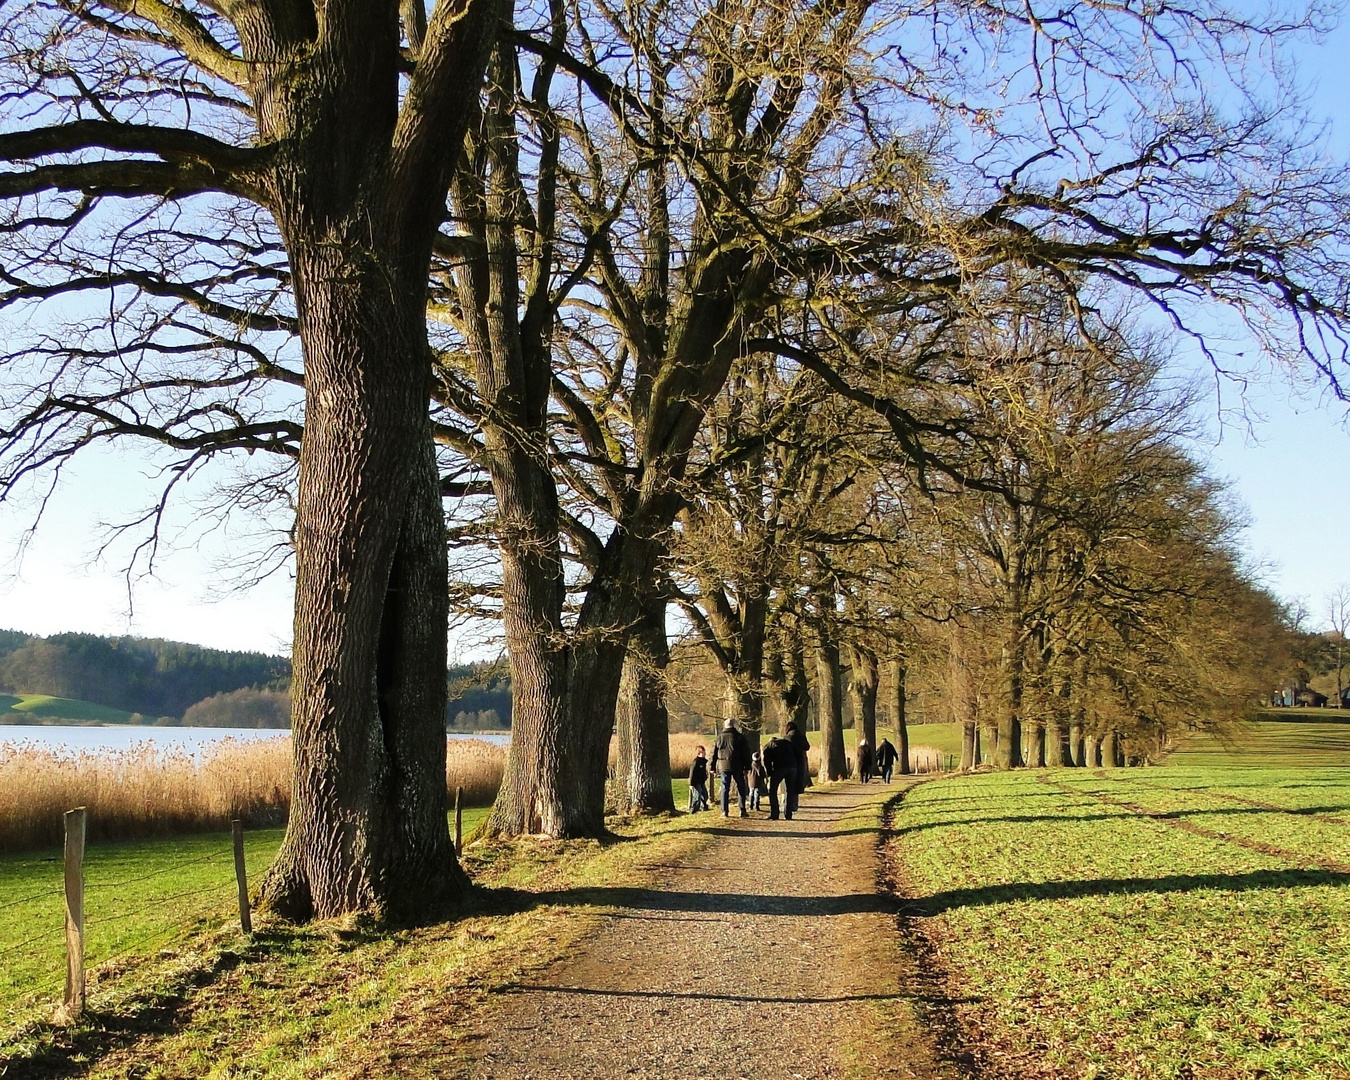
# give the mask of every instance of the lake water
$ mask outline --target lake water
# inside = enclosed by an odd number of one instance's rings
[[[178,751],[196,755],[224,739],[251,741],[262,739],[289,738],[289,732],[272,729],[189,727],[165,727],[129,725],[85,726],[36,725],[0,725],[0,744],[28,744],[71,753],[86,751],[120,751],[148,743],[163,751]],[[509,732],[478,735],[447,733],[447,740],[475,738],[501,745],[510,744]]]

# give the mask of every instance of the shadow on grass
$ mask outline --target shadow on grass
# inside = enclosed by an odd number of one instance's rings
[[[1288,869],[1231,874],[1170,875],[1153,878],[1103,878],[1036,883],[1026,882],[950,890],[903,901],[902,910],[907,916],[930,917],[950,910],[1030,900],[1061,900],[1122,895],[1185,893],[1202,890],[1236,892],[1325,886],[1350,887],[1350,874],[1330,870]]]
[[[38,1024],[27,1032],[29,1044],[28,1053],[0,1059],[0,1076],[7,1080],[48,1080],[87,1073],[91,1060],[146,1039],[167,1035],[178,1029],[191,1009],[191,992],[207,985],[246,959],[238,951],[224,951],[211,963],[192,970],[171,987],[136,995],[114,1010],[87,1009],[77,1023],[64,1026]]]

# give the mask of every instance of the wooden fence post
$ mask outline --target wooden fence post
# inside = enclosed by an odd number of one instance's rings
[[[64,881],[67,961],[67,975],[63,1005],[58,1017],[62,1022],[71,1023],[77,1020],[83,1012],[85,1002],[83,868],[86,834],[86,808],[78,807],[65,813]]]
[[[238,890],[239,918],[242,932],[247,935],[252,933],[250,905],[248,891],[243,839],[242,823],[240,819],[233,819],[231,823],[235,868]]]
[[[455,853],[457,857],[462,854],[462,796],[463,790],[462,786],[456,786],[454,813],[454,830],[453,837]]]

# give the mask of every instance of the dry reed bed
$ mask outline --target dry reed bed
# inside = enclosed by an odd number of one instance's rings
[[[64,812],[75,806],[87,806],[89,839],[115,839],[225,829],[236,816],[252,827],[284,823],[290,805],[291,755],[289,737],[252,741],[225,740],[201,759],[181,752],[162,752],[148,743],[126,751],[66,754],[29,744],[0,744],[0,851],[16,851],[61,844]],[[496,795],[505,767],[505,748],[480,740],[452,740],[448,747],[447,786],[450,793],[462,785],[466,806],[488,805]]]
[[[116,839],[224,829],[235,816],[254,827],[285,822],[290,802],[291,757],[289,737],[253,741],[225,740],[200,760],[182,752],[162,752],[148,744],[126,751],[70,755],[29,744],[0,743],[0,851],[24,850],[61,844],[64,812],[77,805],[89,808],[89,839]],[[447,787],[452,796],[457,786],[464,788],[464,806],[489,806],[500,787],[505,765],[505,747],[479,739],[455,739],[447,747]],[[697,747],[710,745],[706,735],[674,732],[669,739],[672,775],[686,777]],[[917,745],[910,750],[915,772],[935,772],[941,768],[942,754],[936,749]],[[611,765],[617,747],[611,743]],[[813,748],[813,773],[818,762]]]

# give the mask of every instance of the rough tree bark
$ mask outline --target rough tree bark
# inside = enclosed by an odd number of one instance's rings
[[[664,672],[670,658],[665,623],[665,602],[658,600],[644,606],[641,620],[630,640],[620,686],[616,716],[618,743],[618,766],[614,782],[618,811],[627,814],[674,812],[669,751],[669,725],[666,705]]]
[[[823,781],[842,780],[847,774],[847,761],[843,733],[841,666],[839,648],[828,629],[822,626],[818,628],[816,646],[817,650],[816,667],[817,710],[820,729],[820,775]],[[832,598],[827,598],[825,602],[832,602]]]
[[[1000,660],[1000,681],[997,726],[997,739],[994,750],[994,765],[1000,769],[1012,769],[1023,765],[1021,719],[1024,674],[1023,651],[1020,625],[1013,624],[1002,648]]]
[[[1044,768],[1046,764],[1046,727],[1043,721],[1033,721],[1028,724],[1027,755],[1027,764],[1033,768]]]
[[[879,685],[879,670],[877,655],[864,647],[854,646],[850,648],[851,674],[849,693],[853,710],[855,727],[875,750],[877,743],[877,700]]]
[[[906,680],[907,672],[904,662],[898,659],[893,659],[889,663],[890,716],[897,735],[897,749],[898,753],[897,770],[901,775],[910,775],[911,769],[906,714]]]
[[[444,522],[427,410],[431,373],[425,316],[428,265],[454,160],[477,93],[499,7],[481,2],[452,10],[441,4],[412,47],[421,64],[399,104],[400,35],[397,4],[350,6],[317,23],[313,11],[286,20],[261,5],[236,19],[260,138],[279,147],[265,187],[290,258],[305,364],[305,435],[301,453],[295,526],[296,578],[292,735],[295,761],[291,818],[278,857],[261,884],[262,901],[290,917],[329,916],[364,908],[397,919],[423,917],[463,886],[446,823],[445,753],[446,565]]]

